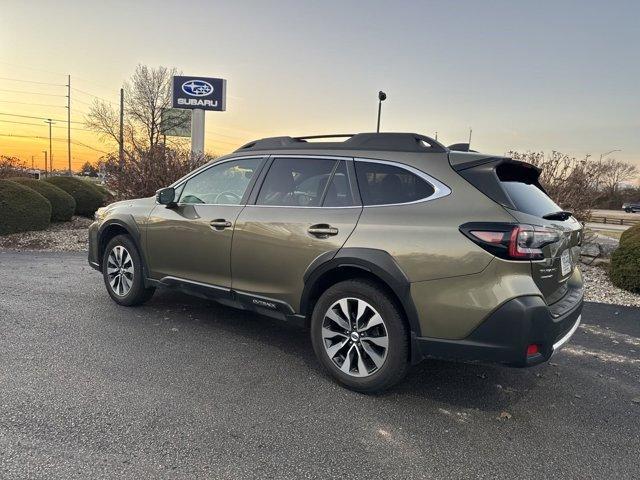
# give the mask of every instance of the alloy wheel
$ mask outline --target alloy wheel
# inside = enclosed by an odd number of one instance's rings
[[[325,314],[322,324],[322,339],[325,350],[330,359],[343,373],[356,377],[367,377],[378,371],[384,363],[387,355],[389,345],[387,328],[381,315],[366,301],[356,298],[343,298],[332,304]]]
[[[133,261],[131,256],[124,246],[116,245],[111,251],[108,257],[107,264],[107,274],[109,283],[112,290],[117,296],[125,296],[130,290],[133,284],[134,268]]]

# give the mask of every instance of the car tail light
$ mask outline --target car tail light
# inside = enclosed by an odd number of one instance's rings
[[[541,260],[545,258],[542,248],[559,240],[560,236],[558,232],[549,228],[529,225],[498,223],[471,223],[460,226],[462,233],[489,252],[501,258],[512,260]]]

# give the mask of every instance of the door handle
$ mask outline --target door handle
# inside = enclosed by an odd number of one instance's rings
[[[308,233],[317,237],[321,238],[325,238],[331,236],[337,235],[340,231],[338,229],[327,224],[316,224],[308,228]]]
[[[210,222],[210,225],[213,229],[218,230],[223,230],[232,226],[231,222],[224,219],[217,219]]]

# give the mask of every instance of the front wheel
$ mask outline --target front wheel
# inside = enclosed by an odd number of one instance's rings
[[[401,313],[389,295],[373,283],[365,280],[349,280],[337,284],[329,288],[320,298],[314,308],[311,324],[311,338],[314,350],[321,363],[333,377],[348,388],[363,392],[374,392],[388,389],[404,377],[408,369],[409,348],[408,341],[408,331]]]
[[[102,268],[105,285],[109,294],[114,301],[120,305],[129,306],[139,305],[149,300],[155,291],[155,287],[145,287],[144,282],[142,261],[139,253],[132,239],[126,235],[118,235],[109,241],[105,249],[102,262]]]

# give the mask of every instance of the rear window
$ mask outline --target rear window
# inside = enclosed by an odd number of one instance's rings
[[[421,178],[405,169],[386,164],[362,161],[356,161],[355,165],[358,184],[364,205],[384,205],[406,203],[424,199],[435,193],[433,186]]]
[[[538,172],[532,168],[528,168],[508,164],[504,164],[499,166],[496,170],[501,185],[518,211],[532,215],[541,217],[547,214],[562,210],[558,205],[553,202],[539,186],[537,180],[538,176]]]

